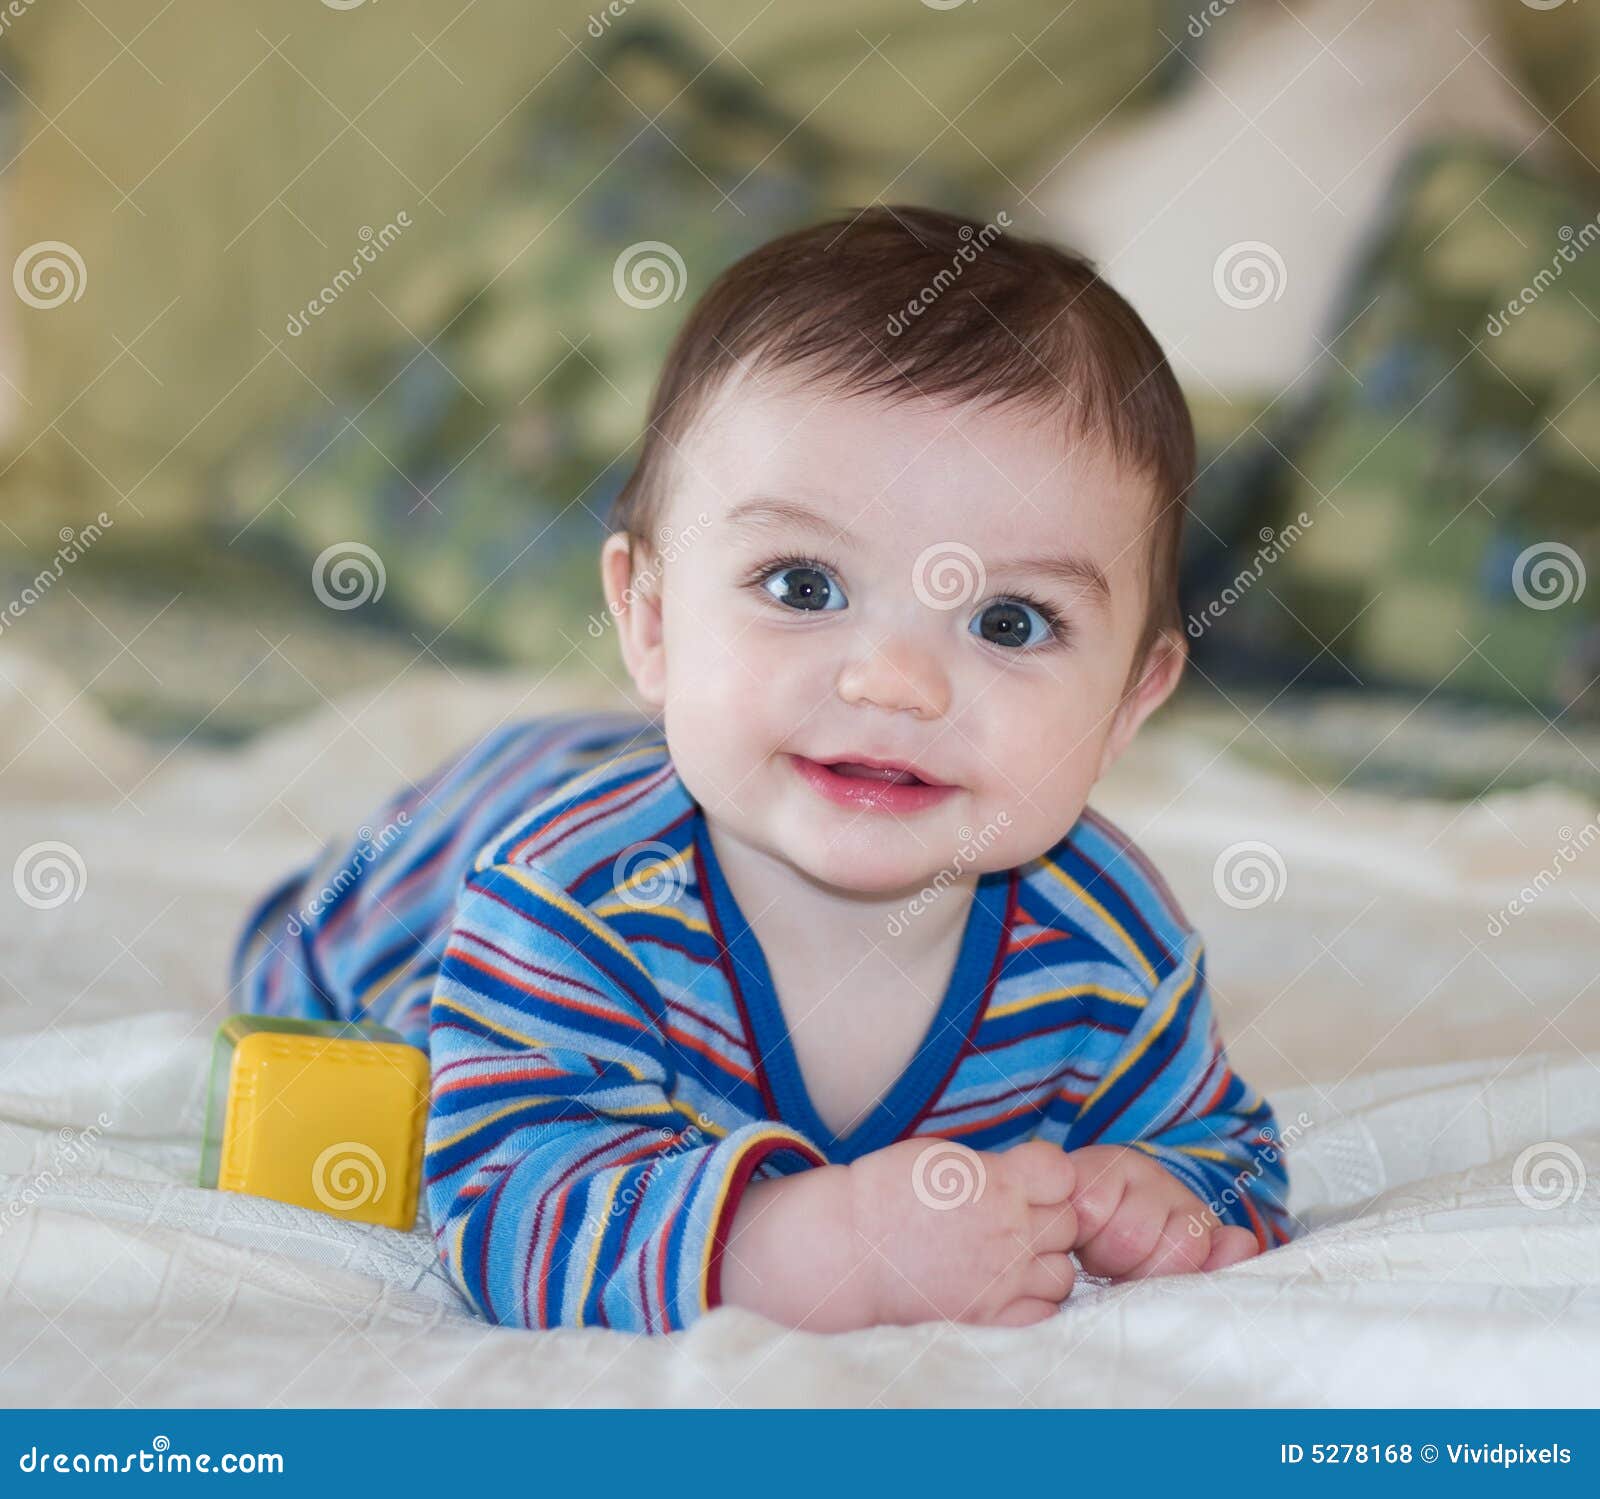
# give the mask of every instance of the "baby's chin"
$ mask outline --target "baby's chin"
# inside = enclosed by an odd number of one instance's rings
[[[818,825],[791,839],[786,852],[792,866],[815,882],[839,893],[880,900],[907,899],[931,888],[974,877],[995,865],[993,858],[975,857],[970,846],[959,846],[951,834],[939,835],[933,830],[864,818],[850,828],[831,837]]]

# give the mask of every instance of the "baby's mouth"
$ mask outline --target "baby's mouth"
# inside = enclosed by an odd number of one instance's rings
[[[829,770],[841,775],[890,782],[895,784],[922,785],[930,784],[911,772],[874,767],[850,761],[823,762]]]
[[[800,775],[818,794],[837,805],[856,810],[910,814],[934,807],[957,793],[958,787],[930,779],[906,763],[883,760],[876,763],[852,760],[828,761],[792,754],[788,757]]]

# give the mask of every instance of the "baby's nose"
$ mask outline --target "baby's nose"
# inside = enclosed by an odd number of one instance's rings
[[[841,669],[838,685],[839,696],[849,704],[867,703],[891,712],[908,711],[925,718],[938,718],[948,711],[950,700],[949,680],[943,666],[934,653],[901,637],[865,642],[860,652]]]

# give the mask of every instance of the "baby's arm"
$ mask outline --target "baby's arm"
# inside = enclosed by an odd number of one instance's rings
[[[497,1322],[536,1328],[585,1325],[654,1332],[682,1329],[719,1301],[727,1230],[749,1184],[825,1162],[800,1133],[776,1123],[751,1123],[727,1133],[674,1107],[670,1056],[663,1037],[664,1002],[650,974],[618,933],[539,871],[515,864],[490,864],[467,875],[430,1010],[431,1085],[425,1177],[429,1215],[449,1274],[485,1316]],[[766,1279],[764,1252],[750,1245],[749,1264]]]
[[[1288,1240],[1287,1176],[1271,1107],[1233,1072],[1224,1049],[1209,997],[1203,940],[1191,931],[1182,961],[1154,992],[1082,1107],[1065,1143],[1080,1169],[1074,1198],[1080,1221],[1079,1261],[1090,1273],[1122,1277],[1182,1270],[1215,1269]]]

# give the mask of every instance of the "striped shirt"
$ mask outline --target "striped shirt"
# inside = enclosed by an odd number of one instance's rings
[[[1211,1008],[1203,945],[1154,867],[1107,819],[1088,809],[1054,847],[1023,866],[978,875],[949,988],[908,1067],[869,1111],[837,1138],[810,1102],[761,948],[724,879],[700,809],[673,768],[659,720],[577,711],[505,725],[379,808],[361,829],[267,892],[240,935],[231,972],[238,1009],[275,1014],[379,1021],[431,1052],[432,1071],[423,1192],[431,1228],[451,1277],[487,1320],[526,1327],[597,1326],[656,1333],[682,1329],[720,1302],[720,1255],[745,1184],[860,1157],[905,1137],[930,1136],[993,1152],[1028,1140],[1131,1145],[1149,1154],[1228,1222],[1251,1228],[1263,1249],[1288,1241],[1287,1180],[1271,1107],[1231,1070]]]

